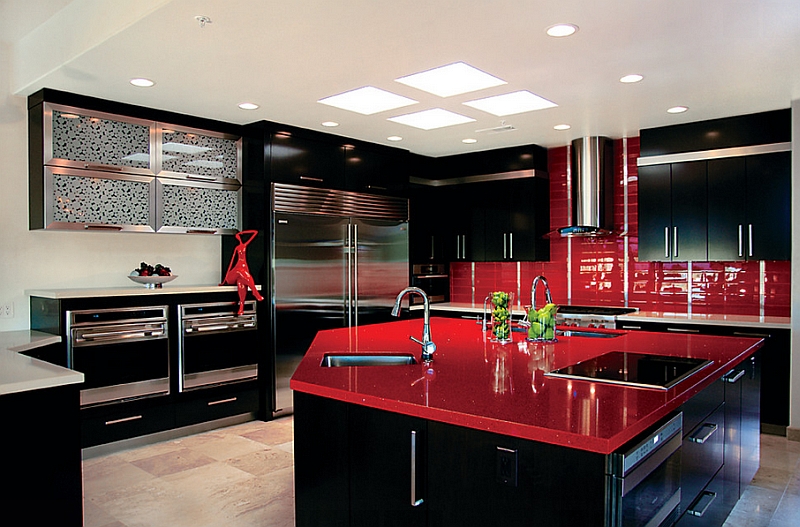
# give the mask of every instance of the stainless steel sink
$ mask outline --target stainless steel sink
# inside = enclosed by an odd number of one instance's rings
[[[405,365],[411,365],[417,363],[416,359],[411,354],[326,354],[323,358],[320,365],[322,367],[341,367],[364,366],[382,366]]]

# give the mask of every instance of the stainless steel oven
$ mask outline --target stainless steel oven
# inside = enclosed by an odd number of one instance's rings
[[[167,306],[142,307],[88,310],[74,310],[66,312],[67,357],[68,367],[84,373],[85,379],[81,393],[81,406],[89,406],[142,397],[169,394],[169,355]]]
[[[258,350],[256,301],[245,301],[244,312],[238,316],[238,302],[230,302],[183,304],[178,306],[180,334],[178,348],[178,391],[181,392],[209,386],[256,379],[258,371]]]
[[[446,265],[442,264],[416,264],[412,266],[412,278],[411,285],[419,288],[426,292],[431,303],[440,302],[445,302],[449,300],[449,276]],[[410,298],[411,304],[422,303],[421,297],[415,295]]]
[[[678,519],[681,496],[681,454],[683,414],[677,413],[651,431],[620,450],[608,456],[606,460],[606,478],[607,508],[606,527],[652,527],[672,525]]]

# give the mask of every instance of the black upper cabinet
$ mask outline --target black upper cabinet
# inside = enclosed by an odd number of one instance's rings
[[[762,260],[790,260],[791,254],[791,151],[746,157],[746,178],[747,214],[748,236],[748,258]]]
[[[279,131],[271,134],[270,151],[270,175],[272,181],[315,187],[321,187],[341,190],[345,189],[344,156],[344,145],[300,136],[299,134]]]
[[[660,165],[644,166],[639,168],[638,188],[639,198],[639,258],[643,261],[681,261],[696,260],[703,261],[707,259],[707,205],[706,162],[690,162]]]
[[[440,187],[417,185],[409,188],[410,215],[409,228],[409,259],[413,264],[436,263],[444,263],[448,261],[445,255],[445,245],[449,240],[448,232],[444,223],[439,218],[442,206],[441,195],[442,191]]]
[[[364,146],[360,143],[345,145],[345,162],[344,167],[346,187],[354,191],[397,196],[405,194],[408,186],[409,174],[410,155],[407,151],[389,148],[382,148],[378,145]]]
[[[541,178],[525,178],[493,182],[485,187],[486,192],[482,192],[485,208],[484,257],[486,261],[518,261],[547,260],[549,256],[549,242],[543,238],[549,227],[549,199],[537,199],[541,196],[549,196],[549,181]]]

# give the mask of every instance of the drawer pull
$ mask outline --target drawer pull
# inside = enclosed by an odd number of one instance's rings
[[[112,425],[117,424],[134,421],[137,420],[141,419],[144,417],[141,415],[135,415],[137,416],[132,416],[124,418],[122,418],[114,420],[107,421],[106,420],[105,425]]]
[[[621,329],[637,330],[641,330],[642,328],[641,326],[625,325],[621,326]]]
[[[117,225],[93,224],[84,224],[84,230],[98,230],[117,231],[121,231],[124,227]]]
[[[667,331],[669,332],[686,333],[698,333],[701,331],[697,329],[677,328],[667,327]]]
[[[321,178],[308,176],[300,176],[299,179],[302,180],[314,181],[318,182],[322,182],[325,181]]]
[[[724,378],[727,383],[735,384],[733,383],[735,383],[745,375],[746,371],[745,370],[741,370],[735,375],[731,377],[730,375],[734,372],[733,371],[729,372]]]
[[[770,338],[771,335],[767,334],[756,333],[742,332],[736,331],[732,333],[735,336],[751,337],[756,338]]]
[[[84,163],[84,168],[92,170],[113,171],[121,172],[124,168],[122,167],[110,165],[94,164]]]
[[[704,423],[697,432],[689,437],[689,440],[694,443],[703,444],[716,432],[718,428],[718,424],[708,423]]]
[[[687,510],[687,513],[693,516],[700,517],[705,513],[717,496],[715,492],[704,490],[690,506]]]
[[[209,406],[213,406],[215,405],[229,403],[237,401],[237,397],[232,397],[230,398],[208,402],[207,405]]]

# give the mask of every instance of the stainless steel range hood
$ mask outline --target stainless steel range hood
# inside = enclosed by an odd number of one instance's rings
[[[612,142],[611,138],[594,136],[575,139],[571,144],[571,224],[548,233],[547,237],[594,237],[613,235],[613,161]]]

